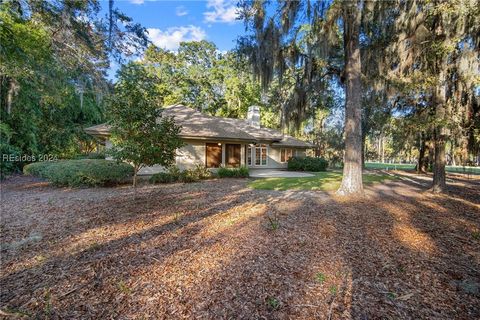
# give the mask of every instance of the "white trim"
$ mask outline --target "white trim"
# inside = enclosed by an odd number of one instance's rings
[[[254,166],[262,167],[267,166],[268,166],[269,150],[269,145],[267,144],[258,144],[254,146],[253,150],[255,150],[253,159],[252,159],[254,162]],[[256,161],[257,157],[256,157],[258,148],[260,150],[260,154],[259,159],[260,163],[258,165]],[[263,152],[262,154],[262,149],[265,149],[265,164],[262,164],[262,158]]]
[[[221,153],[222,155],[221,166],[225,167],[226,165],[226,145],[225,143],[221,143],[221,148],[222,152]]]
[[[252,148],[252,145],[248,144],[246,146],[246,152],[247,156],[246,163],[247,166],[253,166],[254,158],[254,145]],[[250,159],[247,157],[250,156]],[[250,163],[247,161],[250,160]],[[249,151],[250,148],[250,153]]]

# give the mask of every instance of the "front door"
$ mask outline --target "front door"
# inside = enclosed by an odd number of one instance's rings
[[[241,145],[239,144],[226,144],[226,165],[229,167],[239,167],[241,162]]]
[[[217,143],[207,143],[206,146],[206,167],[209,168],[217,168],[221,166],[222,160],[222,146]]]

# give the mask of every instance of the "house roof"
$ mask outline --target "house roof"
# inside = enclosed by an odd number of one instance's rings
[[[273,148],[274,147],[287,147],[306,148],[310,148],[314,147],[310,143],[300,140],[288,135],[284,135],[283,139],[277,142],[272,143]]]
[[[208,139],[212,138],[230,140],[241,140],[253,143],[261,141],[270,142],[279,147],[284,146],[289,147],[310,148],[310,144],[287,135],[282,135],[282,133],[276,130],[267,128],[258,128],[250,125],[246,120],[220,117],[207,115],[188,107],[181,105],[172,105],[174,106],[165,107],[162,112],[162,116],[170,116],[174,117],[175,123],[182,126],[180,136],[184,138],[201,139]],[[110,127],[108,124],[101,124],[84,129],[87,133],[98,136],[109,136]]]

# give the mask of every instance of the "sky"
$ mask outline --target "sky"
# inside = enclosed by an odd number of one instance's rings
[[[181,41],[194,41],[207,40],[215,43],[220,51],[226,51],[235,48],[237,37],[245,33],[245,28],[243,22],[237,19],[236,0],[196,0],[186,1],[180,0],[176,1],[158,0],[116,0],[113,5],[140,24],[148,29],[150,40],[159,47],[175,51]],[[114,63],[108,75],[113,78],[117,67]],[[104,11],[108,10],[108,0],[102,0],[101,4]]]

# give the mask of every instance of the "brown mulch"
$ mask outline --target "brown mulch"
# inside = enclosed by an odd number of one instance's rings
[[[0,318],[95,319],[377,319],[480,319],[480,182],[478,178],[451,177],[448,194],[432,195],[421,176],[405,174],[409,179],[370,186],[364,199],[340,198],[332,194],[249,190],[245,180],[213,180],[200,183],[157,186],[144,185],[135,192],[129,187],[82,189],[56,188],[35,179],[18,176],[1,183],[1,225]]]

